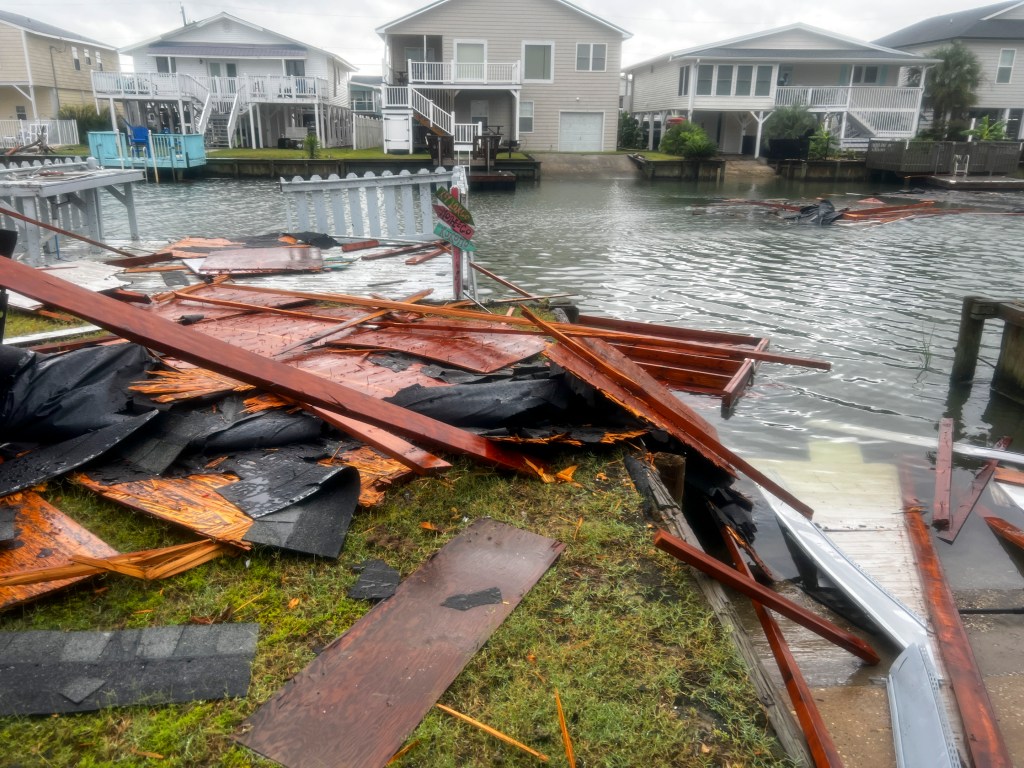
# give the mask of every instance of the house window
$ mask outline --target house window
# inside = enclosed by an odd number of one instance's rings
[[[553,82],[553,43],[523,43],[523,56],[524,68],[523,77],[524,81]]]
[[[603,72],[606,68],[606,60],[607,46],[603,44],[578,43],[576,50],[576,67],[577,71],[594,71]]]
[[[862,66],[858,65],[853,67],[852,84],[878,84],[879,67],[875,66]]]
[[[778,70],[777,83],[778,86],[788,86],[792,78],[792,65],[781,65]]]
[[[754,94],[756,96],[770,96],[772,73],[773,67],[770,65],[758,65],[757,70]]]
[[[520,106],[520,110],[518,130],[519,134],[526,133],[532,133],[534,129],[534,101],[523,101]]]
[[[16,118],[23,121],[27,120],[27,114],[26,107],[22,105],[18,105],[15,107],[16,111]]]
[[[680,68],[679,73],[678,96],[689,96],[690,65],[687,65]]]
[[[730,96],[732,91],[733,65],[718,65],[718,75],[715,94],[719,96]]]
[[[749,96],[751,92],[753,69],[753,65],[741,65],[737,66],[735,95],[740,96]]]
[[[172,73],[176,73],[176,60],[174,57],[158,56],[156,58],[157,72],[167,74]]]
[[[1000,53],[996,79],[996,84],[1009,84],[1011,81],[1011,75],[1015,57],[1015,49],[1002,49]]]
[[[456,71],[455,80],[486,81],[486,43],[478,41],[455,41],[454,46]]]
[[[73,65],[75,70],[81,70],[81,65],[80,61],[77,47],[72,47],[71,49],[73,61]]]
[[[84,55],[85,61],[87,65],[91,65],[92,61],[89,49],[84,49]]]
[[[99,71],[104,71],[101,56],[101,52],[97,51],[96,54],[96,63]]]
[[[714,71],[714,65],[698,65],[696,95],[711,95]]]

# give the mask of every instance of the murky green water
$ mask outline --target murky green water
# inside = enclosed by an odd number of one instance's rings
[[[937,421],[946,414],[959,417],[962,438],[985,445],[1004,435],[1014,436],[1017,450],[1024,448],[1024,409],[989,395],[988,383],[997,354],[1001,324],[990,323],[974,388],[950,395],[948,380],[963,297],[974,294],[1010,299],[1024,294],[1024,216],[949,215],[870,226],[807,227],[783,223],[769,208],[723,204],[727,198],[808,200],[826,195],[839,207],[864,195],[895,192],[872,184],[839,187],[749,182],[710,187],[624,178],[593,180],[544,180],[509,193],[473,193],[470,202],[478,227],[478,262],[537,294],[571,292],[585,311],[618,317],[770,336],[773,351],[826,359],[834,365],[830,372],[765,364],[731,417],[720,422],[722,438],[746,457],[802,458],[810,438],[849,439],[838,426],[848,424],[935,439]],[[286,229],[284,207],[274,182],[215,181],[146,187],[136,190],[141,235],[146,239],[261,233]],[[984,527],[969,524],[955,547],[942,553],[968,584],[1019,589],[1021,575]],[[927,461],[928,449],[860,438],[867,460],[893,460],[906,452]],[[695,397],[690,401],[715,418],[718,403]],[[331,290],[345,290],[343,272],[331,277]],[[444,281],[444,266],[436,260],[429,274]],[[1024,527],[1023,514],[1006,512],[1011,522]],[[964,468],[955,479],[966,486],[971,480]],[[940,205],[963,205],[964,201],[941,197]],[[1003,195],[1000,202],[1014,205],[1019,198]],[[113,223],[107,235],[118,236],[120,224]]]

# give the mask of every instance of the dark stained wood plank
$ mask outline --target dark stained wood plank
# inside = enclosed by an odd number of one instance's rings
[[[952,474],[953,436],[953,420],[949,418],[942,418],[939,423],[938,448],[935,469],[935,488],[932,515],[932,525],[937,528],[948,528],[950,521],[950,505]]]
[[[73,314],[150,348],[254,385],[258,388],[374,424],[406,437],[448,450],[469,455],[486,463],[536,476],[537,472],[520,454],[505,450],[485,438],[365,395],[353,389],[260,356],[152,315],[145,311],[89,291],[10,259],[0,259],[0,285]]]
[[[845,765],[817,706],[812,693],[787,642],[777,621],[759,602],[753,601],[752,605],[764,632],[780,672],[810,750],[815,768],[841,768]],[[753,574],[743,558],[735,541],[730,535],[725,535],[724,540],[737,572],[753,580]]]
[[[755,349],[763,339],[755,336],[723,332],[701,330],[643,322],[619,320],[600,316],[580,315],[579,322],[584,325],[629,333],[693,341],[700,341],[721,344],[731,344],[748,345]]]
[[[628,343],[611,340],[611,344],[636,362],[643,363],[649,362],[675,365],[680,367],[711,371],[730,376],[742,365],[742,361],[713,354],[697,354],[683,350],[678,350],[668,347],[653,347],[640,344]]]
[[[994,459],[987,462],[983,468],[977,473],[966,498],[962,500],[955,513],[951,514],[948,529],[939,533],[938,537],[946,542],[953,543],[962,527],[980,499],[982,494],[994,475],[998,466],[998,460]],[[1006,450],[1011,442],[1011,438],[1003,437],[993,446],[999,450]]]
[[[964,743],[970,755],[972,764],[978,768],[1012,768],[1013,764],[1006,744],[1000,731],[997,717],[957,608],[955,600],[932,542],[930,530],[924,521],[921,506],[909,497],[912,487],[903,470],[905,520],[915,553],[917,565],[940,653],[945,663],[948,678],[964,728]]]
[[[758,583],[754,579],[743,576],[714,558],[660,529],[655,535],[654,546],[696,568],[719,581],[783,615],[860,658],[868,664],[875,665],[880,661],[878,654],[862,639],[844,630]]]
[[[984,518],[989,527],[1002,539],[1014,545],[1024,552],[1024,531],[1009,523],[1003,519],[993,515],[986,515]]]
[[[245,721],[237,740],[255,751],[290,768],[372,768],[384,766],[476,652],[562,552],[564,544],[490,519],[479,520],[450,542],[401,584],[393,597],[381,603],[327,648],[304,670]],[[477,593],[496,587],[500,590],[500,602],[463,610],[441,606],[450,597]]]

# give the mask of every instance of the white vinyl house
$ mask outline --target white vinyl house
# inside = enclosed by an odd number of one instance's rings
[[[519,143],[524,150],[597,151],[616,148],[621,43],[631,35],[620,27],[564,0],[440,0],[376,29],[385,42],[383,101],[386,152],[410,152],[422,142],[426,131],[453,138],[456,147],[469,147],[480,132]]]
[[[308,133],[316,134],[322,146],[341,146],[349,143],[351,128],[348,79],[354,67],[338,56],[224,13],[219,14],[120,50],[134,60],[134,73],[93,73],[93,90],[97,101],[121,102],[130,122],[157,130],[205,134],[207,146],[245,145],[262,147],[300,140]]]
[[[662,55],[627,68],[629,86],[625,109],[652,128],[648,132],[652,149],[656,130],[670,116],[681,116],[700,124],[723,152],[759,155],[764,122],[775,108],[801,103],[828,123],[846,147],[874,138],[912,138],[917,132],[922,96],[920,69],[933,62],[911,53],[861,41],[802,24],[793,25]],[[918,73],[918,82],[912,86],[911,69]]]
[[[1014,0],[930,18],[883,37],[876,43],[920,54],[927,54],[955,41],[961,42],[977,56],[982,70],[982,80],[976,92],[977,100],[971,115],[979,117],[985,115],[1006,122],[1007,137],[1024,139],[1024,2]]]

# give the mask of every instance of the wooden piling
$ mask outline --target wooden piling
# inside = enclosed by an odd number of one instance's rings
[[[975,296],[967,296],[963,301],[961,319],[950,379],[951,383],[970,382],[974,376],[986,317],[996,316],[996,302]]]

